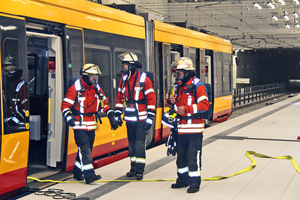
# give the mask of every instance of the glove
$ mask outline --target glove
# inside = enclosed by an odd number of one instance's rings
[[[108,117],[111,125],[111,130],[116,130],[118,127],[117,121],[115,119],[115,113],[112,111],[108,113]]]
[[[121,118],[121,112],[116,110],[115,113],[115,119],[118,125],[118,126],[122,126],[123,122]]]
[[[69,126],[74,127],[75,125],[75,123],[72,116],[72,112],[70,110],[66,110],[65,112],[64,110],[64,116],[66,121]]]
[[[145,124],[145,130],[148,131],[151,127],[153,122],[154,114],[153,114],[149,112],[148,112]]]
[[[167,155],[169,156],[170,154],[174,156],[175,156],[177,152],[177,148],[176,137],[173,134],[169,135],[169,136],[167,140],[166,145],[168,149],[167,150]]]

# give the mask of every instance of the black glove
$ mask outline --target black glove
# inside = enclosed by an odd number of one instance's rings
[[[111,125],[111,130],[116,130],[118,127],[117,121],[115,119],[115,115],[113,111],[112,111],[108,113],[108,117]]]
[[[118,125],[118,126],[122,126],[123,122],[121,118],[121,112],[119,111],[115,111],[115,119]]]
[[[74,127],[75,125],[75,123],[72,116],[72,112],[70,110],[66,110],[65,112],[64,110],[64,116],[66,121],[69,126]]]
[[[148,113],[147,116],[145,124],[145,130],[148,131],[151,127],[153,122],[154,114],[150,113]]]
[[[166,145],[168,149],[167,150],[167,155],[169,156],[170,154],[174,156],[176,155],[177,151],[177,147],[176,136],[172,134],[170,135],[169,136],[167,140]]]

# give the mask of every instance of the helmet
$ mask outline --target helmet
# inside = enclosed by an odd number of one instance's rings
[[[86,64],[81,68],[80,75],[84,76],[83,77],[83,80],[89,85],[94,85],[98,83],[98,76],[102,76],[102,74],[98,66],[94,64]]]
[[[183,83],[187,82],[190,78],[196,74],[196,72],[193,66],[193,63],[191,59],[187,57],[180,57],[180,58],[173,62],[171,66],[172,70],[172,73],[176,74],[176,81],[179,85],[183,85]]]
[[[172,72],[175,72],[177,70],[194,71],[195,71],[195,68],[193,67],[193,63],[191,59],[187,57],[180,57],[180,58],[173,62],[171,66],[172,68]]]
[[[16,72],[18,71],[18,68],[15,66],[9,65],[11,66],[5,66],[3,69],[3,75],[9,78],[9,77],[13,77],[16,73],[17,74]]]
[[[138,60],[138,58],[136,54],[132,52],[128,52],[130,51],[126,52],[122,54],[121,53],[118,57],[120,63],[127,62],[131,64],[135,64]]]
[[[98,66],[94,64],[86,64],[82,67],[84,68],[81,68],[80,75],[83,75],[81,76],[85,75],[89,76],[90,75],[95,75],[102,76],[102,74]]]
[[[15,62],[14,58],[9,55],[4,59],[3,63],[5,67],[6,66],[15,66]]]

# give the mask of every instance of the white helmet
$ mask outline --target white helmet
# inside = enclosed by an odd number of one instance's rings
[[[81,70],[80,73],[80,75],[95,75],[102,76],[102,74],[98,66],[94,64],[85,64]]]
[[[126,52],[122,54],[121,54],[118,56],[119,62],[124,63],[122,62],[127,62],[131,64],[135,64],[138,60],[138,58],[136,54],[132,52],[128,52],[130,51]]]
[[[172,72],[175,72],[177,70],[194,71],[195,71],[195,68],[193,67],[193,63],[191,59],[187,57],[180,57],[180,58],[173,62],[171,66],[172,68]]]

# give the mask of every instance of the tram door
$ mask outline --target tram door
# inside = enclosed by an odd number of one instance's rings
[[[26,185],[27,164],[29,139],[29,120],[28,101],[27,84],[28,78],[27,69],[26,50],[25,19],[20,17],[5,15],[0,14],[0,30],[1,54],[0,59],[1,63],[0,72],[0,111],[0,130],[1,128],[0,138],[0,199],[6,199],[5,195]]]
[[[27,32],[27,50],[29,74],[29,84],[30,110],[31,114],[30,121],[30,143],[29,158],[30,164],[37,165],[46,165],[50,167],[59,167],[59,163],[63,161],[63,126],[64,122],[60,108],[63,97],[63,76],[62,43],[61,38],[55,35],[31,32]]]

